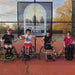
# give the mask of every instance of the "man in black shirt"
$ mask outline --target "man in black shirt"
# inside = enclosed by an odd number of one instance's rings
[[[46,34],[47,35],[42,38],[42,42],[41,42],[42,44],[44,40],[44,47],[46,51],[52,49],[50,50],[53,50],[53,46],[52,48],[51,43],[52,43],[56,40],[55,38],[52,42],[52,38],[50,34],[50,31],[47,31]],[[50,58],[51,60],[51,55],[48,55],[48,60]],[[53,57],[52,59],[54,60]],[[49,52],[50,51],[48,51],[48,52]]]
[[[51,43],[53,42],[50,34],[50,31],[47,31],[46,34],[47,35],[42,38],[42,42],[44,39],[44,45],[45,49],[52,49]]]
[[[6,34],[2,37],[1,41],[4,41],[4,47],[7,51],[8,54],[8,48],[10,48],[10,53],[12,53],[12,40],[16,41],[18,40],[14,40],[14,35],[13,37],[12,32],[10,28],[7,29],[7,34]]]

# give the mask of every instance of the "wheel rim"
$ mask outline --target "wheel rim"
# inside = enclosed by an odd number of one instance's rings
[[[22,47],[19,54],[19,57],[23,57],[23,52],[25,52],[25,51],[24,47]]]

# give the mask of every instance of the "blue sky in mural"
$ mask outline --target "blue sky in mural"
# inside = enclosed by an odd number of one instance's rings
[[[20,1],[18,0],[0,0],[0,21],[17,21],[17,1]],[[47,1],[52,1],[53,3],[53,17],[55,17],[56,13],[55,13],[57,8],[63,5],[65,3],[63,2],[67,0],[41,0],[43,2],[44,1],[44,2]],[[27,0],[19,0],[22,1],[29,1]],[[31,1],[35,1],[33,0],[28,0]],[[39,0],[37,0],[37,1],[41,1]]]

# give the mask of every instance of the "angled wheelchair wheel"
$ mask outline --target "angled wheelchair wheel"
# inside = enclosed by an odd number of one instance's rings
[[[56,58],[58,57],[58,53],[56,49],[55,48],[54,46],[53,48],[53,53]]]
[[[24,46],[23,46],[20,51],[19,54],[19,58],[23,58],[24,56],[25,50]]]
[[[14,46],[13,47],[12,52],[13,56],[13,60],[12,58],[13,61],[17,56],[18,58],[18,54]]]
[[[62,55],[65,56],[65,53],[62,51],[66,48],[63,46],[60,51],[58,55],[58,57],[61,57]]]
[[[13,61],[16,57],[17,59],[17,52],[14,46],[12,49],[12,53],[10,54],[9,52],[7,56],[7,53],[4,47],[0,50],[2,50],[0,54],[1,56],[0,60],[3,60],[4,62],[7,61]]]
[[[3,51],[3,47],[1,47],[0,50],[0,55],[1,55]]]
[[[3,47],[1,47],[0,50],[0,60],[3,60],[4,56],[2,55],[4,55],[3,51]]]
[[[31,52],[30,53],[32,54],[34,58],[38,57],[36,56],[36,52],[35,49],[32,45]]]
[[[43,55],[44,49],[45,51],[44,47],[45,46],[41,47],[39,54],[39,58],[40,60]]]

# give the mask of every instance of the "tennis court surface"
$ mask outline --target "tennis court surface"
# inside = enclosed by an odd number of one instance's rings
[[[74,61],[70,61],[64,60],[64,57],[59,58],[55,60],[55,62],[51,60],[50,59],[47,63],[44,57],[40,60],[37,58],[35,60],[35,58],[30,61],[26,61],[26,62],[21,60],[21,59],[18,58],[14,61],[5,62],[5,63],[2,61],[0,61],[0,75],[75,75],[75,58]],[[14,44],[18,53],[19,53],[20,50],[23,45],[24,40],[22,40],[18,42],[13,44],[13,46]],[[55,45],[53,46],[57,49],[58,53],[61,48],[63,44],[61,43],[63,42],[57,42],[53,44]],[[39,44],[41,44],[39,40],[41,39],[39,37],[36,42],[36,51],[38,54],[41,47],[41,45]]]

